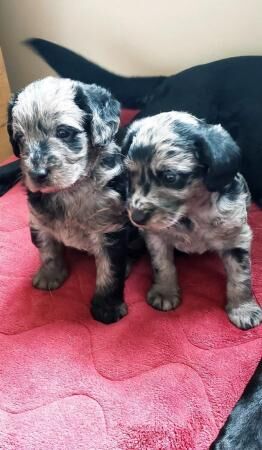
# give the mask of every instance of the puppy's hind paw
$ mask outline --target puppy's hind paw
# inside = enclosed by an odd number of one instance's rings
[[[94,319],[100,322],[107,324],[113,323],[118,321],[122,318],[128,313],[128,309],[126,303],[122,301],[116,304],[112,302],[110,302],[110,298],[106,298],[106,299],[99,295],[95,295],[92,301],[91,306],[91,313]]]
[[[239,328],[245,330],[253,328],[259,325],[262,321],[262,310],[260,306],[254,301],[249,301],[251,302],[246,302],[242,304],[235,308],[228,307],[227,310],[230,321]]]
[[[168,311],[174,309],[179,305],[180,301],[179,295],[177,290],[173,291],[169,293],[163,291],[159,285],[156,284],[152,286],[152,287],[148,293],[147,298],[147,302],[154,308],[158,310],[164,311]]]
[[[68,276],[68,271],[66,267],[54,268],[51,270],[45,266],[42,266],[33,278],[33,286],[36,288],[44,290],[54,290],[60,287]]]

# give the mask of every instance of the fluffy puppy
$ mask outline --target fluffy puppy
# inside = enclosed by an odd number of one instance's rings
[[[43,265],[33,278],[33,284],[36,288],[50,290],[59,288],[68,276],[68,272],[63,256],[64,245],[92,253],[95,257],[97,269],[96,287],[91,309],[94,318],[105,323],[115,322],[128,312],[123,299],[123,295],[126,261],[127,234],[125,206],[125,173],[120,149],[113,141],[119,125],[119,104],[108,91],[95,85],[88,85],[67,79],[49,77],[32,83],[12,98],[9,105],[8,133],[16,156],[20,156],[24,183],[27,189],[30,212],[30,224],[32,241],[38,247]]]
[[[154,272],[154,283],[148,294],[148,301],[154,308],[166,311],[177,307],[180,299],[173,253],[173,247],[185,253],[202,253],[208,251],[217,251],[223,261],[227,275],[227,302],[226,309],[230,319],[237,327],[244,329],[252,328],[262,321],[262,312],[252,295],[250,258],[251,231],[247,221],[247,207],[250,201],[250,196],[245,180],[238,172],[240,150],[227,132],[219,125],[210,125],[189,114],[180,112],[169,112],[136,121],[130,126],[124,141],[124,152],[128,153],[127,164],[129,175],[129,189],[128,210],[131,221],[143,231],[152,260]]]

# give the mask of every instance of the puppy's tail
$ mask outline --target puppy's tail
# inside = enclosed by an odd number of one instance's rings
[[[29,47],[45,61],[62,77],[69,78],[89,84],[95,83],[110,90],[115,97],[119,100],[123,107],[129,108],[140,109],[144,105],[160,82],[165,78],[164,76],[148,77],[126,77],[112,73],[68,49],[59,45],[43,39],[35,38],[30,38],[23,43]]]

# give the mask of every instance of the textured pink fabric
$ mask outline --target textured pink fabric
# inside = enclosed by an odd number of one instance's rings
[[[126,298],[130,313],[118,323],[109,326],[93,321],[88,308],[95,286],[95,267],[93,258],[70,250],[67,255],[72,274],[61,289],[53,292],[41,292],[31,287],[31,277],[39,266],[38,252],[31,243],[27,223],[29,215],[22,186],[18,185],[0,199],[0,449],[7,450],[172,450],[206,450],[242,392],[260,358],[262,349],[262,327],[247,331],[238,330],[230,323],[223,309],[225,298],[225,277],[221,263],[215,255],[193,256],[177,256],[177,263],[183,302],[176,311],[165,313],[157,312],[146,304],[145,297],[151,282],[151,269],[146,257],[136,264],[126,284]],[[249,218],[254,231],[253,260],[253,287],[258,300],[262,300],[262,212],[253,207]]]

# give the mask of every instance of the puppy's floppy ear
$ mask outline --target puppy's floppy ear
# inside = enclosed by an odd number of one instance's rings
[[[92,144],[94,147],[105,146],[113,139],[119,127],[120,119],[120,103],[115,99],[113,97],[110,92],[105,89],[94,84],[88,85],[79,82],[76,85],[75,101],[79,108],[83,110],[86,114],[85,121],[85,128],[91,139]]]
[[[204,181],[208,190],[212,192],[216,191],[220,191],[233,180],[234,177],[240,168],[240,150],[238,146],[226,130],[220,125],[206,125],[197,137],[195,142],[197,159],[206,169],[204,177]]]
[[[133,140],[135,135],[135,130],[131,128],[131,129],[126,127],[124,130],[125,132],[125,136],[124,134],[120,137],[122,137],[122,141],[120,145],[121,145],[122,153],[125,156],[127,156],[131,146]]]
[[[19,93],[20,92],[13,94],[10,99],[8,105],[7,116],[8,114],[7,129],[8,133],[10,142],[13,148],[13,151],[16,157],[20,157],[20,151],[18,143],[14,137],[13,134],[13,127],[12,122],[13,124],[13,118],[12,114],[13,108],[17,100]]]

